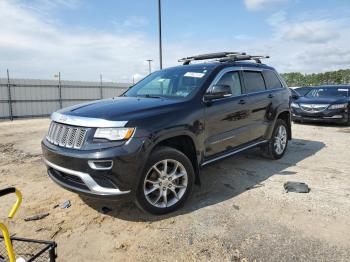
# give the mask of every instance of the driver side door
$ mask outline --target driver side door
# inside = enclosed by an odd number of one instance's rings
[[[213,85],[229,85],[231,88],[231,96],[221,98],[212,100],[208,103],[205,109],[205,128],[206,132],[205,147],[205,158],[210,158],[230,150],[249,141],[250,140],[249,123],[249,109],[246,101],[247,95],[243,94],[241,76],[241,72],[237,70],[224,69],[224,70],[220,72],[211,85],[208,90],[208,93]]]

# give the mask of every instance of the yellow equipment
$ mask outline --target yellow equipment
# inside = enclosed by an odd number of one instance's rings
[[[16,262],[16,255],[13,247],[13,243],[21,243],[21,247],[24,249],[30,245],[35,245],[37,251],[30,254],[24,250],[18,250],[17,253],[21,255],[21,261],[28,261],[26,262],[43,260],[45,255],[44,253],[48,250],[48,258],[50,262],[54,262],[57,256],[55,250],[57,246],[56,242],[19,238],[15,237],[11,237],[7,228],[5,224],[0,222],[0,229],[2,233],[2,238],[0,235],[0,245],[2,240],[4,241],[7,253],[7,258],[9,262]],[[22,195],[20,191],[13,187],[11,187],[0,190],[0,197],[13,193],[15,193],[17,198],[16,202],[13,206],[9,214],[8,213],[8,218],[12,219],[19,207],[22,202]],[[0,262],[5,261],[6,256],[0,246]],[[26,257],[27,258],[23,258],[22,252]],[[34,250],[34,248],[32,247],[29,249]]]

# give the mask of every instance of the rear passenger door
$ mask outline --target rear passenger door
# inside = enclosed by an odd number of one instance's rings
[[[249,70],[243,70],[244,87],[244,91],[247,96],[247,103],[249,107],[249,129],[251,141],[256,140],[262,139],[264,136],[268,126],[267,115],[270,110],[271,106],[271,97],[265,85],[265,81],[263,77],[262,70],[258,69]]]
[[[271,104],[271,110],[270,115],[267,116],[269,121],[273,119],[275,115],[274,114],[281,103],[282,104],[288,104],[289,102],[289,89],[284,87],[280,79],[275,71],[271,70],[264,70],[263,72],[263,76],[266,84],[266,88],[268,91],[268,96],[270,100]],[[285,94],[288,93],[288,95]]]

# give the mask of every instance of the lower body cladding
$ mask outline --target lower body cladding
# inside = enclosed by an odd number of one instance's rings
[[[138,181],[137,177],[143,167],[137,163],[143,163],[142,158],[144,154],[142,153],[143,143],[141,139],[134,139],[127,145],[98,150],[88,150],[90,151],[63,148],[49,143],[45,138],[42,142],[42,146],[44,161],[48,169],[48,175],[59,185],[66,189],[82,195],[104,199],[116,199],[122,196],[129,195],[135,186],[135,181]]]
[[[336,123],[345,124],[349,122],[349,114],[347,108],[346,110],[342,109],[336,110],[326,110],[319,112],[307,112],[300,109],[293,108],[292,113],[292,121],[315,122]]]

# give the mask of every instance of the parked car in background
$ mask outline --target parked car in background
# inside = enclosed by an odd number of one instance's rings
[[[341,123],[346,124],[350,124],[349,104],[350,104],[349,100],[350,86],[346,85],[335,85],[333,86],[323,86],[313,87],[306,95],[294,100],[291,105],[292,109],[292,120],[296,122],[308,121],[327,122]]]
[[[294,90],[296,89],[288,88],[290,89],[292,101],[299,99],[301,96],[297,91]]]
[[[289,87],[291,94],[291,96],[293,101],[298,99],[303,96],[305,96],[311,89],[312,91],[312,87]]]
[[[107,199],[115,199],[123,195],[130,195],[143,210],[156,214],[164,214],[175,210],[183,204],[189,195],[195,182],[199,182],[199,176],[201,168],[216,161],[254,147],[260,147],[264,155],[272,159],[280,159],[284,154],[291,136],[290,92],[274,68],[261,63],[260,59],[265,57],[226,52],[189,57],[182,59],[183,65],[154,72],[136,84],[121,96],[66,108],[52,114],[52,122],[46,137],[42,141],[43,156],[48,169],[48,175],[59,185],[78,194]],[[213,63],[189,64],[195,60],[206,60],[217,59]]]

